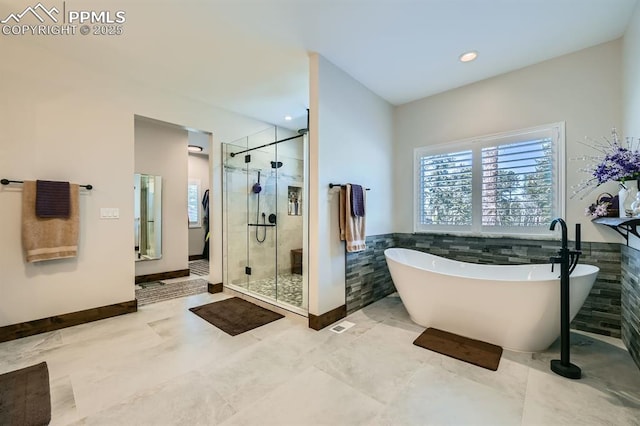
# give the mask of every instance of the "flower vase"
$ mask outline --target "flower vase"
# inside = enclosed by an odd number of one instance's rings
[[[628,189],[626,188],[621,184],[620,187],[618,194],[619,204],[619,217],[622,218],[626,218],[625,204],[628,197]]]
[[[627,188],[627,192],[625,201],[621,205],[621,213],[623,210],[625,214],[624,217],[633,217],[633,210],[632,205],[636,199],[638,192],[638,180],[630,180],[625,182]]]

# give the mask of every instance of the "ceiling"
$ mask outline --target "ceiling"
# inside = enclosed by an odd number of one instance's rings
[[[271,123],[293,128],[305,126],[308,103],[308,51],[317,52],[392,104],[398,105],[615,39],[623,35],[637,0],[65,0],[67,9],[74,7],[89,10],[125,10],[127,18],[122,36],[67,37],[64,42],[54,37],[32,37],[28,42],[42,44],[61,53],[162,90],[166,90]],[[17,10],[18,6],[34,5],[36,0],[0,0],[0,19]],[[458,61],[459,54],[474,49],[480,53],[476,61],[464,64]],[[45,6],[63,2],[56,0],[41,0]],[[293,122],[284,122],[284,115],[294,116]]]

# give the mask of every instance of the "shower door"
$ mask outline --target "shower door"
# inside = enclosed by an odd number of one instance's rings
[[[225,225],[224,281],[227,286],[294,311],[307,311],[306,280],[303,280],[303,227],[303,206],[304,144],[300,139],[264,146],[275,141],[277,135],[273,128],[269,130],[228,144],[223,144],[224,172],[223,176]]]

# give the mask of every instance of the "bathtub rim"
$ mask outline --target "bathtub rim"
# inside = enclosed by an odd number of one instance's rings
[[[507,268],[514,269],[522,269],[534,267],[547,268],[551,269],[552,263],[533,263],[511,264],[490,264],[476,263],[457,260],[418,250],[400,247],[392,247],[384,250],[385,259],[393,261],[402,265],[439,275],[470,279],[481,281],[504,281],[533,282],[553,280],[558,280],[560,277],[546,277],[538,279],[515,279],[511,277],[498,276],[486,277],[471,275],[463,275],[448,271],[446,272],[433,269],[429,269],[421,265],[417,265],[403,261],[388,255],[387,253],[400,252],[405,252],[416,253],[420,256],[430,257],[456,263],[470,265],[474,267],[478,266],[489,269]],[[599,273],[600,269],[598,266],[579,263],[574,271],[570,276],[577,278]],[[559,274],[560,265],[555,263],[555,267]]]

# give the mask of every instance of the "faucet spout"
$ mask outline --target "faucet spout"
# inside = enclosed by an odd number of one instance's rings
[[[568,234],[566,222],[561,218],[556,218],[551,222],[550,226],[550,230],[554,230],[557,223],[559,223],[561,227],[562,235],[562,248],[567,250],[568,246]]]

